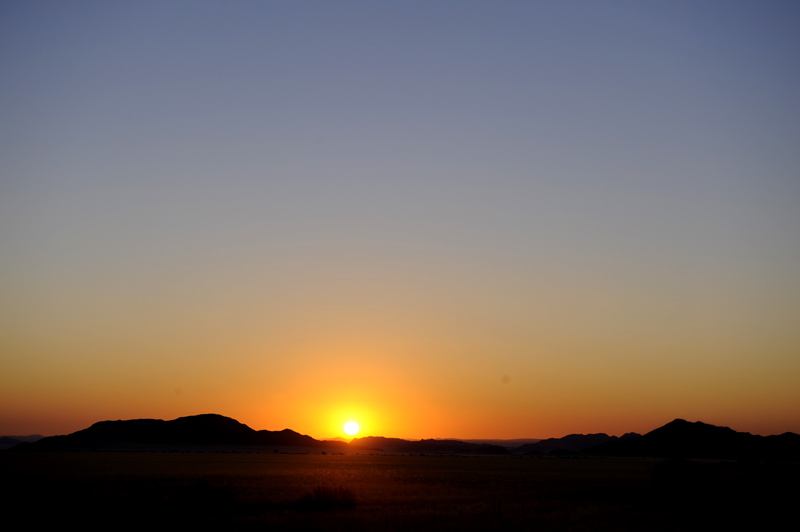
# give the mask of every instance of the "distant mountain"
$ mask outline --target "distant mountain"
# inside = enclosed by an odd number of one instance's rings
[[[394,438],[370,437],[355,439],[349,444],[342,441],[320,441],[287,429],[280,431],[255,430],[233,419],[215,414],[194,415],[169,421],[150,419],[103,421],[69,435],[48,437],[32,443],[23,443],[13,447],[16,451],[106,450],[231,450],[244,446],[264,449],[285,448],[325,451],[372,451],[393,453],[432,454],[471,454],[494,455],[511,454],[506,448],[495,445],[470,443],[453,440],[430,440],[410,441]]]
[[[729,428],[716,426],[700,422],[691,422],[681,419],[677,419],[638,438],[605,442],[584,451],[596,455],[684,458],[744,459],[748,458],[769,459],[795,459],[800,457],[800,435],[792,433],[765,437],[744,432],[737,432]]]
[[[192,448],[207,448],[218,446],[294,447],[335,449],[344,448],[346,444],[335,442],[322,442],[288,429],[280,431],[255,430],[233,419],[215,414],[194,415],[169,421],[150,419],[123,420],[98,422],[86,429],[64,436],[47,437],[32,443],[25,443],[12,448],[16,450],[36,451],[55,450],[159,450],[165,447]]]
[[[348,446],[352,449],[360,449],[366,451],[381,451],[389,453],[414,454],[468,454],[491,455],[507,455],[512,453],[504,447],[497,445],[470,443],[457,440],[437,440],[433,439],[412,441],[395,438],[375,437],[355,438]]]
[[[604,433],[598,433],[594,434],[573,434],[565,436],[561,438],[553,438],[542,440],[536,443],[523,445],[512,449],[515,453],[526,454],[545,454],[576,453],[595,446],[609,442],[640,437],[640,435],[635,433],[630,433],[626,434],[621,437],[614,436],[610,436]]]
[[[0,450],[7,449],[17,445],[24,442],[21,440],[16,438],[4,436],[0,438]]]
[[[8,451],[38,451],[89,450],[132,451],[142,450],[163,451],[241,450],[303,452],[379,452],[405,454],[445,454],[510,455],[512,451],[501,445],[450,440],[426,440],[412,441],[396,438],[374,437],[355,438],[349,444],[341,441],[321,441],[288,429],[280,431],[255,430],[233,419],[215,414],[204,414],[167,421],[154,419],[103,421],[69,435],[48,437],[32,442],[0,439],[0,444],[14,445]],[[800,458],[800,435],[792,433],[763,437],[703,423],[677,419],[642,436],[630,433],[618,438],[604,434],[573,434],[560,438],[553,438],[517,447],[513,451],[519,454],[568,454],[681,458],[752,459],[782,460]]]
[[[44,438],[44,436],[37,434],[32,435],[26,435],[22,436],[18,435],[4,435],[0,436],[0,442],[7,442],[13,440],[19,442],[30,442],[37,441]]]
[[[33,435],[35,436],[0,436],[0,450],[4,450],[12,447],[24,442],[29,442],[36,441],[43,438],[43,436]]]
[[[350,440],[340,437],[337,436],[335,437],[326,438],[320,441],[327,441],[342,442],[346,443]]]
[[[448,438],[441,438],[445,440],[452,440],[461,441],[469,443],[473,443],[495,445],[501,446],[506,448],[512,450],[526,444],[532,444],[543,440],[539,438],[530,438],[508,439],[470,439]]]

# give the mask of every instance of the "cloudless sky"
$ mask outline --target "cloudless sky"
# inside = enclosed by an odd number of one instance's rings
[[[573,432],[645,432],[678,417],[764,434],[800,430],[800,32],[800,4],[792,1],[520,1],[287,2],[2,2],[0,13],[0,434],[66,434],[100,420],[221,413],[259,429],[291,429],[320,438],[342,435],[344,421],[357,420],[364,435],[482,438],[557,437]]]

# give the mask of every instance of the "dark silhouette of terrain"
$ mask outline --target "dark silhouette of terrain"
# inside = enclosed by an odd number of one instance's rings
[[[194,415],[169,421],[149,419],[106,421],[99,422],[86,429],[64,436],[53,436],[31,443],[24,443],[11,448],[16,451],[110,450],[236,450],[244,446],[264,451],[278,450],[342,452],[348,450],[352,451],[421,454],[465,454],[494,455],[511,454],[510,450],[497,445],[480,444],[451,440],[430,440],[410,441],[394,438],[373,437],[354,439],[350,444],[340,441],[321,441],[288,429],[280,431],[255,430],[233,419],[215,414]]]
[[[366,451],[373,450],[395,453],[422,454],[469,454],[492,455],[508,455],[513,453],[504,447],[497,445],[470,443],[456,440],[437,440],[433,439],[414,441],[410,441],[396,438],[374,437],[355,438],[349,445],[352,448],[362,449]]]
[[[800,458],[800,435],[789,432],[779,435],[765,437],[744,432],[737,432],[729,428],[716,426],[700,422],[691,422],[681,419],[677,419],[638,438],[621,439],[604,443],[584,450],[585,453],[596,455],[650,457],[683,458],[748,459],[786,460]]]
[[[434,439],[412,441],[396,438],[374,437],[355,438],[349,444],[341,441],[321,441],[288,429],[280,431],[255,430],[233,419],[215,414],[204,414],[167,421],[152,419],[103,421],[69,435],[48,437],[34,442],[24,442],[11,447],[11,451],[116,450],[213,450],[234,451],[239,450],[305,452],[378,452],[393,454],[552,455],[619,456],[678,458],[701,458],[763,460],[790,460],[800,458],[800,435],[792,433],[765,437],[699,422],[694,423],[677,419],[642,436],[631,432],[619,438],[605,434],[573,434],[560,438],[553,438],[511,449],[498,445]]]
[[[45,437],[44,436],[38,435],[29,435],[25,436],[0,436],[0,450],[4,450],[24,442],[32,442],[37,441]]]
[[[30,443],[24,443],[11,448],[20,451],[75,450],[159,450],[164,447],[175,447],[183,449],[204,448],[213,448],[221,446],[248,446],[339,449],[346,448],[346,444],[339,442],[323,442],[287,429],[281,431],[255,430],[233,419],[215,414],[204,414],[193,416],[183,417],[168,421],[152,419],[123,420],[98,422],[86,429],[64,436],[53,436]]]
[[[523,445],[513,449],[514,452],[524,454],[533,455],[578,453],[586,449],[609,442],[640,437],[638,433],[628,433],[619,438],[615,436],[610,436],[604,433],[597,433],[595,434],[571,434],[561,438],[553,438],[542,440],[536,443]]]
[[[471,443],[498,445],[513,451],[515,449],[523,445],[533,444],[543,440],[540,438],[529,438],[507,439],[466,439],[449,437],[451,438],[436,438],[443,440],[453,440]]]

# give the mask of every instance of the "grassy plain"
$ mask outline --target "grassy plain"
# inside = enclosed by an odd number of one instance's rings
[[[186,528],[247,530],[696,530],[735,524],[768,525],[790,511],[798,494],[798,468],[794,464],[744,466],[733,463],[698,463],[675,474],[660,460],[634,459],[365,455],[210,453],[0,453],[0,480],[4,522],[61,527],[73,523],[85,529]]]

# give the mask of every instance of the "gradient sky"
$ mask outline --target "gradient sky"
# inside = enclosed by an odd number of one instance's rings
[[[800,430],[800,5],[793,1],[518,1],[289,2],[3,2],[0,6],[0,434],[67,434],[102,419],[161,418],[216,412],[263,430],[291,429],[320,438],[342,435],[343,422],[355,418],[365,435],[482,438],[556,437],[575,432],[646,432],[677,417],[763,434]]]

